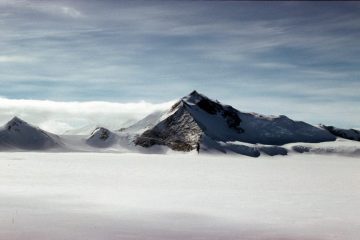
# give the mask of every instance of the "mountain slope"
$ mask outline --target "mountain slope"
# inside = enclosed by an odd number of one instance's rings
[[[15,117],[11,120],[0,129],[0,148],[5,149],[11,149],[15,148],[27,150],[43,150],[57,147],[61,145],[60,139],[57,135],[49,133],[37,127],[35,127],[18,118],[19,117]]]
[[[202,143],[202,135],[216,142],[226,142],[237,141],[255,144],[280,145],[295,142],[304,142],[313,143],[327,141],[334,141],[336,138],[326,130],[311,125],[304,122],[294,121],[284,116],[265,116],[253,113],[244,113],[239,111],[228,105],[224,105],[217,101],[214,101],[195,91],[191,93],[172,106],[172,108],[161,117],[162,120],[143,133],[135,140],[135,144],[147,147],[158,144],[168,146],[174,150],[189,151],[195,149],[198,144]]]
[[[136,145],[140,145],[144,147],[149,147],[156,144],[169,146],[173,150],[185,151],[189,151],[195,148],[200,139],[201,134],[203,133],[201,128],[192,116],[187,110],[185,106],[177,106],[175,111],[168,117],[154,126],[152,129],[147,130],[136,139],[135,142]],[[180,105],[184,105],[181,102]]]

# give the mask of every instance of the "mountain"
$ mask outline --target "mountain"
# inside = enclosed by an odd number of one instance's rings
[[[116,143],[118,139],[118,137],[116,134],[109,130],[103,127],[98,127],[91,133],[90,137],[86,140],[87,144],[88,144],[94,147],[104,148],[109,147]]]
[[[160,121],[162,117],[167,111],[155,111],[139,121],[129,127],[118,130],[118,132],[124,133],[129,135],[133,135],[140,134],[149,129],[153,127]]]
[[[333,126],[331,126],[321,125],[321,127],[327,130],[334,135],[342,138],[351,140],[360,141],[360,131],[353,129],[345,129],[337,128]]]
[[[14,148],[28,150],[43,150],[57,147],[61,145],[60,139],[57,135],[49,133],[37,127],[31,125],[17,117],[14,117],[0,129],[0,149],[12,149]]]
[[[151,127],[138,136],[135,140],[135,144],[145,147],[149,147],[155,145],[165,145],[174,150],[183,151],[190,151],[196,148],[199,144],[206,145],[208,149],[222,142],[240,142],[253,144],[280,145],[296,142],[316,143],[336,140],[335,136],[322,128],[313,126],[304,122],[292,120],[285,116],[266,116],[254,113],[249,113],[241,112],[228,105],[224,105],[217,101],[212,100],[205,96],[195,91],[184,97],[177,102],[166,112],[156,118]]]

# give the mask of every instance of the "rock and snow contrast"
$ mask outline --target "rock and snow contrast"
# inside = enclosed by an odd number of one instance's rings
[[[59,136],[49,133],[31,125],[16,117],[6,124],[0,131],[0,149],[11,151],[15,150],[58,151],[130,152],[151,153],[162,153],[175,151],[186,152],[198,150],[202,153],[232,153],[255,157],[262,155],[286,155],[290,153],[302,153],[306,152],[319,153],[336,153],[348,155],[357,155],[360,151],[359,143],[350,140],[359,140],[359,132],[355,130],[346,130],[322,125],[314,126],[304,122],[293,120],[285,116],[267,116],[259,114],[242,112],[229,105],[225,105],[216,100],[212,100],[200,93],[194,91],[179,100],[168,110],[154,112],[129,127],[118,130],[111,130],[99,126],[88,135],[63,135]]]
[[[116,143],[118,136],[114,133],[107,129],[102,127],[98,127],[92,132],[90,137],[87,139],[87,143],[92,146],[97,147],[103,148],[105,147],[109,147]]]
[[[241,112],[231,107],[212,100],[196,91],[178,101],[170,110],[155,112],[127,128],[115,130],[99,127],[85,135],[54,135],[31,125],[18,118],[14,118],[0,129],[0,239],[13,240],[61,240],[65,239],[78,240],[120,239],[125,240],[204,240],[232,240],[236,239],[251,240],[358,240],[360,233],[359,190],[360,142],[347,131],[322,126],[318,127],[302,122],[294,121],[284,116],[275,117]],[[262,157],[249,161],[249,157]],[[198,146],[200,155],[195,151]]]
[[[135,141],[135,143],[144,147],[148,147],[156,144],[165,145],[174,150],[185,151],[189,151],[196,148],[197,144],[201,144],[208,149],[214,147],[221,150],[221,143],[234,142],[240,142],[254,144],[279,145],[296,142],[318,143],[319,142],[333,141],[337,138],[327,131],[321,128],[313,126],[304,122],[294,121],[284,116],[265,116],[253,113],[244,113],[239,111],[228,105],[224,105],[217,101],[214,101],[194,90],[191,94],[183,98],[174,105],[168,112],[164,113],[162,117],[155,119],[159,122],[150,129],[143,132]]]

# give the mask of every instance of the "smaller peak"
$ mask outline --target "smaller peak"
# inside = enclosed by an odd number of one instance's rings
[[[97,127],[92,131],[91,135],[93,135],[100,132],[102,133],[103,132],[109,132],[111,131],[104,127]]]
[[[104,141],[111,137],[112,135],[113,137],[113,133],[111,131],[104,127],[97,127],[91,134],[90,138],[87,140],[94,139],[99,139]]]
[[[16,116],[15,116],[9,121],[23,122],[25,122],[23,120]]]
[[[30,125],[18,117],[16,116],[11,119],[11,120],[7,122],[5,126],[6,128],[6,129],[10,131],[14,129],[14,130],[18,131],[21,127],[22,126],[27,126],[27,127]]]
[[[104,127],[97,127],[96,130],[106,131],[110,131],[106,128]]]
[[[15,116],[5,125],[19,125],[26,124],[26,122],[19,118],[20,117]]]

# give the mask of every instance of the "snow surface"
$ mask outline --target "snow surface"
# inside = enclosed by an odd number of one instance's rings
[[[334,155],[294,154],[287,156],[264,157],[256,159],[237,155],[198,155],[194,153],[162,155],[96,153],[45,153],[23,152],[11,153],[0,152],[0,239],[9,240],[62,240],[66,239],[77,240],[121,239],[152,240],[186,239],[199,240],[227,239],[288,240],[358,240],[360,235],[360,173],[360,159],[353,157],[342,157]]]

